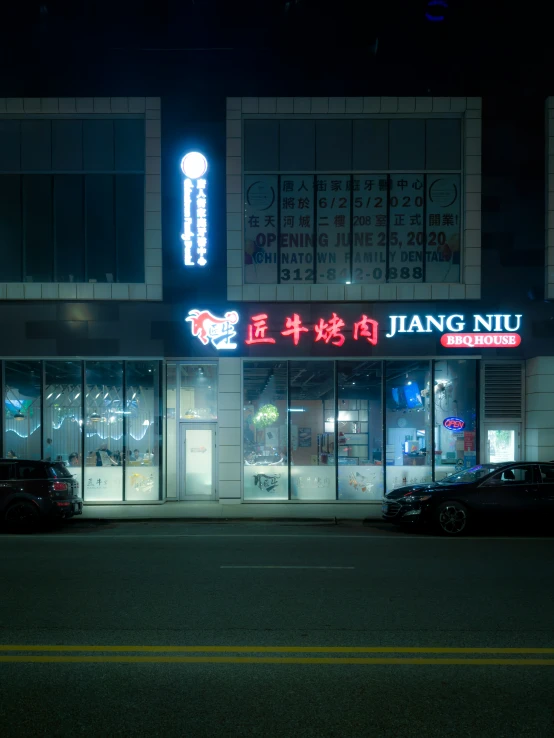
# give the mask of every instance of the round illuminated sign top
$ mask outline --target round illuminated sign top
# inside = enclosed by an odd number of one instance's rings
[[[201,177],[206,173],[208,165],[206,158],[201,153],[195,152],[190,152],[184,156],[181,162],[181,168],[184,174],[191,179],[197,179]]]

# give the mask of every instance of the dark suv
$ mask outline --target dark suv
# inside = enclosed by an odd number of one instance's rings
[[[42,520],[66,519],[82,513],[82,501],[78,495],[78,483],[62,463],[31,460],[0,459],[0,520],[12,528],[32,528]]]

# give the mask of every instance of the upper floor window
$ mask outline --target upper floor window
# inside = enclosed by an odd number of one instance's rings
[[[145,282],[144,243],[145,134],[144,115],[108,116],[51,116],[26,114],[19,117],[13,115],[0,119],[0,257],[4,282],[110,282],[141,283]]]
[[[244,282],[251,284],[312,284],[455,283],[461,280],[462,186],[462,138],[461,115],[439,117],[331,119],[245,119],[243,123],[244,263]]]

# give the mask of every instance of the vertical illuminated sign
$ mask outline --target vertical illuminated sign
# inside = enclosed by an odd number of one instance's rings
[[[184,183],[184,219],[183,232],[181,236],[184,242],[184,260],[185,266],[203,266],[207,264],[208,245],[207,236],[207,181],[205,175],[208,167],[206,158],[199,152],[190,152],[181,159],[181,170],[185,176]]]

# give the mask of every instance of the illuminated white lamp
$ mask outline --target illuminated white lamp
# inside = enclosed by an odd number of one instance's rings
[[[90,421],[93,422],[98,422],[101,420],[101,416],[97,413],[96,414],[95,412],[90,415]]]
[[[145,419],[142,425],[148,427],[150,425],[150,421],[147,419]]]
[[[14,415],[14,420],[20,421],[24,419],[25,417],[25,415],[19,411],[17,411]]]
[[[206,173],[208,166],[206,158],[200,152],[190,152],[184,156],[181,162],[181,168],[186,177],[193,179],[197,179],[201,177]]]

